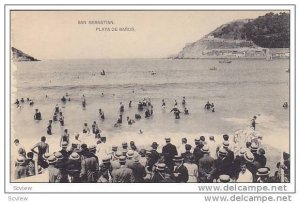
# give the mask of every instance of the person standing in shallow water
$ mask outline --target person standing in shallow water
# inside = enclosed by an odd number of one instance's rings
[[[35,111],[34,120],[42,120],[42,118],[41,114],[37,108]]]
[[[49,120],[49,122],[47,128],[47,133],[48,135],[52,135],[52,120]]]
[[[256,128],[256,123],[257,125],[256,121],[257,117],[255,115],[251,120],[251,126],[253,129],[254,131]]]
[[[49,146],[46,142],[46,137],[44,136],[41,137],[41,142],[39,142],[32,147],[31,150],[34,153],[38,155],[38,165],[42,166],[43,164],[43,156],[44,154],[49,152]],[[34,148],[38,148],[38,152],[34,150],[36,149]]]

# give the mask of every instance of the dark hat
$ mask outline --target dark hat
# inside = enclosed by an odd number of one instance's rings
[[[62,153],[58,152],[54,152],[54,156],[58,159],[63,159],[63,157]]]
[[[114,157],[117,159],[118,159],[124,154],[120,151],[116,151],[118,152],[114,153]]]
[[[224,148],[228,148],[229,146],[229,141],[223,141],[223,146]]]
[[[18,164],[25,164],[25,159],[26,161],[25,157],[20,155],[20,157],[19,155],[16,161]]]
[[[227,183],[231,181],[230,176],[228,175],[223,175],[225,174],[221,175],[220,175],[217,181],[219,183]]]
[[[87,148],[87,144],[81,144],[81,148],[83,149]]]
[[[174,162],[179,162],[183,161],[183,157],[178,155],[175,155],[173,159]]]
[[[68,142],[64,141],[62,143],[62,147],[67,147],[68,146]]]
[[[134,141],[130,141],[130,145],[135,145]]]
[[[290,158],[290,154],[289,153],[283,152],[283,158],[284,160],[288,160]]]
[[[151,146],[151,147],[156,149],[159,145],[158,146],[157,142],[153,142]]]
[[[50,153],[46,153],[42,155],[43,159],[47,160],[51,155],[54,155]]]
[[[166,142],[170,142],[171,140],[172,139],[168,137],[166,138],[165,139]]]
[[[96,150],[96,146],[94,145],[92,145],[88,147],[89,151],[91,151]]]
[[[47,161],[49,164],[53,164],[57,162],[57,158],[53,155],[49,156],[51,157],[48,157]]]
[[[224,156],[222,157],[227,156],[228,152],[227,153],[226,149],[222,148],[220,148],[218,152],[218,155],[219,157]]]
[[[224,133],[223,138],[224,140],[228,140],[229,139],[229,135],[225,134]]]
[[[214,140],[214,136],[212,135],[210,136],[209,137],[210,140]]]
[[[258,145],[256,143],[252,143],[250,147],[250,149],[252,152],[256,152],[258,149]]]
[[[190,144],[186,144],[185,146],[185,150],[191,150],[191,148],[192,148]]]
[[[201,149],[202,152],[205,153],[209,153],[209,147],[206,145],[204,145]]]
[[[70,155],[69,159],[72,160],[79,160],[80,159],[80,155],[78,153],[74,152]]]
[[[200,136],[200,140],[204,142],[205,141],[205,137],[204,136]]]
[[[159,163],[156,168],[158,171],[164,171],[166,167],[166,164],[164,163]]]
[[[110,163],[111,157],[112,156],[106,156],[102,158],[102,163]]]
[[[270,174],[270,168],[268,167],[263,167],[258,169],[257,168],[257,172],[256,175],[259,176],[266,176]]]
[[[127,147],[128,146],[127,142],[123,142],[122,145],[123,147]]]
[[[113,145],[112,147],[112,151],[117,151],[118,147],[119,146]]]
[[[132,150],[128,150],[126,154],[127,158],[132,158],[134,155],[134,151]]]
[[[186,142],[187,140],[187,138],[181,138],[183,139],[181,140]]]
[[[126,157],[124,156],[120,156],[119,159],[120,164],[121,163],[125,163],[126,161]]]
[[[249,162],[253,162],[254,160],[254,156],[250,151],[246,151],[248,152],[244,153],[244,159]]]

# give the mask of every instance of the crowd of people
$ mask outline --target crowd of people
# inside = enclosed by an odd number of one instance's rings
[[[246,145],[238,150],[232,150],[231,147],[232,142],[228,135],[223,135],[223,141],[220,146],[215,143],[214,136],[210,136],[208,140],[203,136],[194,140],[194,145],[188,144],[187,138],[182,138],[182,144],[179,146],[172,145],[171,138],[165,138],[165,145],[160,148],[158,143],[154,142],[148,147],[138,148],[132,140],[131,143],[123,142],[121,147],[116,145],[110,146],[106,145],[106,137],[95,138],[96,145],[88,145],[80,141],[79,133],[71,143],[68,139],[61,139],[61,150],[54,152],[50,152],[45,136],[41,137],[41,141],[32,147],[28,153],[21,144],[19,140],[15,140],[15,145],[18,146],[18,156],[15,165],[15,179],[18,179],[44,173],[48,170],[49,178],[49,182],[72,183],[84,182],[115,183],[142,183],[147,182],[160,183],[169,182],[167,183],[197,182],[202,183],[225,182],[252,182],[256,183],[267,182],[289,182],[289,171],[290,169],[289,154],[283,153],[284,162],[278,162],[276,166],[278,170],[272,175],[265,154],[265,150],[261,147],[255,141],[246,143]],[[36,154],[37,159],[34,158]]]

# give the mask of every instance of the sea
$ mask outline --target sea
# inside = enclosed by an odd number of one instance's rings
[[[108,143],[119,145],[123,142],[135,141],[136,145],[150,145],[154,140],[163,146],[165,137],[170,137],[175,146],[180,144],[181,138],[186,137],[189,143],[194,144],[194,139],[204,135],[207,140],[209,135],[214,135],[217,140],[222,140],[222,134],[228,134],[232,138],[236,131],[249,128],[250,122],[253,116],[257,116],[257,125],[256,130],[263,138],[267,156],[275,152],[289,151],[289,109],[282,108],[283,102],[289,102],[289,71],[289,59],[284,59],[267,61],[259,59],[233,59],[231,63],[219,63],[218,59],[95,59],[74,60],[47,60],[35,62],[17,62],[12,64],[11,75],[11,106],[12,140],[18,138],[24,146],[30,147],[40,140],[40,136],[46,136],[50,143],[50,150],[56,150],[59,146],[59,142],[63,129],[67,129],[72,137],[77,132],[82,133],[83,123],[88,123],[89,128],[95,120],[102,131],[101,135],[106,137]],[[46,130],[48,122],[52,118],[56,103],[61,107],[65,120],[65,126],[61,128],[59,122],[53,123],[53,135],[47,135]],[[149,118],[144,118],[144,112],[138,112],[137,105],[145,98],[150,99],[153,106],[153,116]],[[180,114],[180,119],[175,119],[174,114],[170,112],[177,100],[178,108],[183,111],[181,103],[184,96],[186,100],[186,107],[189,111],[189,115]],[[30,107],[26,101],[20,109],[14,103],[17,98],[31,98],[34,102],[34,106]],[[120,101],[125,107],[122,126],[114,127],[119,115]],[[138,120],[132,125],[128,125],[126,121],[127,115],[133,120],[136,113],[142,114],[142,119]],[[36,122],[33,118],[36,108],[42,113],[42,121]],[[208,101],[215,104],[215,112],[205,110],[204,106]],[[60,99],[68,93],[71,100],[63,104]],[[105,121],[101,120],[98,113],[100,107],[105,114]],[[81,100],[84,94],[86,99],[86,108],[82,108]],[[167,108],[161,108],[163,98]],[[132,100],[132,107],[127,106]],[[106,74],[101,76],[103,69]]]

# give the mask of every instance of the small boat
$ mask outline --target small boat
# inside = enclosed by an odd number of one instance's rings
[[[224,59],[222,60],[220,60],[219,63],[231,63],[233,61]]]
[[[216,67],[213,67],[209,68],[209,70],[217,70],[217,68]]]

